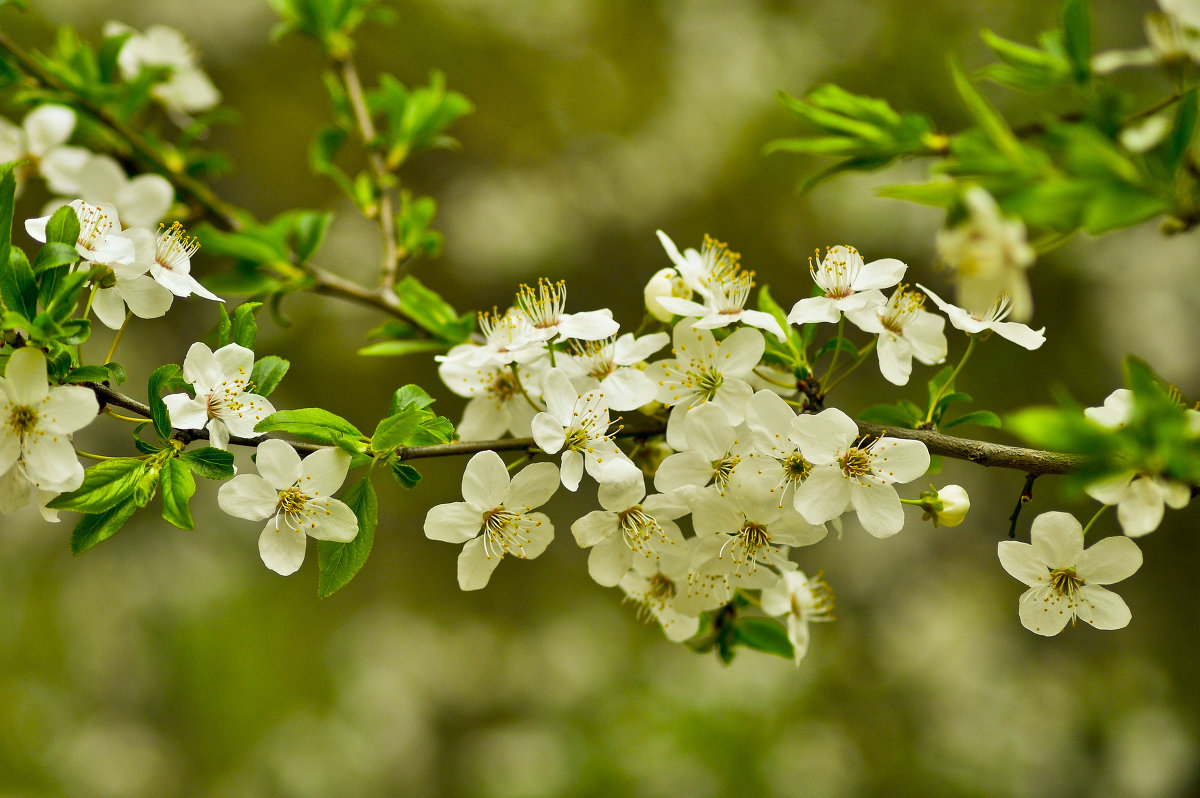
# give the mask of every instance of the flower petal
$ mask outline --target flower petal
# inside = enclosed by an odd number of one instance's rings
[[[321,449],[306,456],[299,464],[299,478],[301,491],[310,496],[330,497],[341,487],[345,480],[351,461],[350,455],[340,449]]]
[[[1076,613],[1080,619],[1098,629],[1111,630],[1123,628],[1128,625],[1131,619],[1131,613],[1125,601],[1118,595],[1102,587],[1084,586],[1077,595]]]
[[[353,540],[359,532],[358,520],[353,510],[344,503],[336,499],[325,499],[319,502],[309,502],[310,506],[315,504],[317,512],[309,526],[304,531],[314,539],[345,543]]]
[[[1076,569],[1078,576],[1089,585],[1102,585],[1109,584],[1126,579],[1139,569],[1143,561],[1143,556],[1137,544],[1126,536],[1114,536],[1100,540],[1080,555]]]
[[[434,506],[427,513],[423,528],[425,535],[428,539],[453,543],[463,543],[478,536],[482,528],[482,513],[465,502],[454,502]]]
[[[255,462],[259,473],[271,487],[278,491],[290,488],[301,478],[301,458],[294,448],[286,442],[278,439],[268,439],[259,444],[256,450]]]
[[[1071,514],[1060,512],[1046,512],[1036,517],[1031,526],[1031,539],[1035,555],[1051,569],[1066,568],[1074,568],[1082,555],[1084,539],[1080,523]]]
[[[856,510],[859,521],[866,530],[875,537],[883,538],[896,534],[904,527],[904,510],[895,489],[890,485],[868,484],[862,485],[851,482],[850,487],[851,506]]]
[[[1053,636],[1062,631],[1074,614],[1069,600],[1049,587],[1033,587],[1022,595],[1019,601],[1019,616],[1023,626],[1034,633],[1044,636]]]
[[[600,542],[591,549],[588,559],[588,572],[597,583],[606,587],[615,587],[630,569],[634,555],[620,535],[614,535]]]
[[[491,555],[485,549],[483,537],[479,537],[466,543],[457,561],[459,587],[464,591],[481,589],[486,586],[493,572],[498,565],[503,555]]]
[[[558,469],[553,463],[541,462],[527,465],[514,475],[501,502],[508,508],[523,511],[527,511],[545,504],[557,490],[559,483]]]
[[[1023,542],[1012,540],[1006,540],[998,543],[998,556],[1002,566],[1010,575],[1028,585],[1033,586],[1045,584],[1049,572],[1048,568],[1035,554],[1032,545]]]
[[[294,531],[284,524],[277,524],[276,519],[271,519],[265,527],[259,537],[259,550],[262,561],[270,570],[285,576],[295,573],[301,566],[305,557],[306,535],[302,532]]]
[[[251,474],[239,474],[221,486],[218,492],[218,505],[226,513],[235,517],[251,520],[259,520],[272,516],[276,513],[278,504],[278,491],[262,476]]]
[[[464,472],[462,487],[463,498],[471,507],[481,512],[486,512],[502,505],[509,486],[509,476],[505,465],[500,455],[493,451],[488,450],[477,453],[469,460]]]

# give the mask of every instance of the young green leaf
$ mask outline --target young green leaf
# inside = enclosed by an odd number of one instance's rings
[[[139,508],[132,498],[126,498],[119,504],[103,512],[83,516],[72,532],[71,547],[73,554],[79,555],[116,533]]]
[[[255,361],[251,376],[251,381],[254,386],[252,392],[265,397],[272,393],[286,374],[290,366],[289,361],[274,355],[267,355]]]
[[[318,595],[323,598],[327,597],[348,583],[359,571],[365,563],[371,551],[378,518],[377,498],[368,475],[347,486],[337,497],[353,510],[358,520],[358,534],[351,542],[318,541],[319,576]]]
[[[49,502],[48,506],[55,509],[64,509],[87,513],[100,513],[108,510],[130,497],[145,471],[145,461],[133,458],[118,458],[101,462],[85,470],[83,482],[76,490],[61,494]]]
[[[172,428],[168,411],[162,397],[162,392],[165,386],[180,375],[180,367],[175,364],[167,364],[157,368],[151,373],[148,383],[148,401],[150,406],[154,427],[159,436],[164,439],[169,438],[172,432]]]
[[[194,529],[194,523],[190,510],[189,503],[196,490],[196,484],[190,468],[178,459],[170,458],[163,465],[160,477],[162,494],[162,518],[180,529]]]
[[[344,418],[321,408],[307,408],[298,410],[278,411],[259,422],[255,428],[256,432],[282,431],[321,443],[336,445],[345,438],[358,439],[364,437],[360,431]]]
[[[733,637],[736,644],[766,653],[790,659],[794,656],[793,646],[789,639],[785,628],[774,619],[758,617],[739,617],[733,629]]]
[[[198,449],[186,450],[180,453],[179,460],[186,465],[195,473],[205,478],[222,480],[232,478],[234,474],[233,466],[234,462],[234,455],[230,452],[209,446]]]

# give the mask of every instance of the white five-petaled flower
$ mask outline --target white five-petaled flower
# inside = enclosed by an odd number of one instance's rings
[[[349,543],[358,533],[357,517],[348,506],[332,496],[344,482],[350,463],[350,455],[338,449],[321,449],[301,459],[292,446],[278,439],[268,439],[257,446],[256,463],[259,474],[239,474],[221,486],[218,492],[218,503],[223,511],[236,517],[254,521],[268,519],[259,539],[259,551],[263,562],[272,571],[285,576],[296,572],[303,563],[307,538]]]
[[[600,389],[607,398],[610,409],[620,411],[634,410],[654,400],[658,388],[642,369],[634,367],[669,343],[670,337],[665,333],[656,333],[636,338],[630,332],[618,338],[577,343],[571,348],[572,355],[564,362],[560,361],[559,367],[567,370],[576,386],[583,390]]]
[[[160,226],[155,238],[155,261],[150,267],[150,276],[177,297],[186,297],[193,294],[215,301],[224,301],[200,284],[190,273],[190,257],[200,248],[196,238],[190,237],[179,222],[174,222],[169,226]]]
[[[208,429],[212,446],[222,449],[227,448],[230,436],[257,437],[254,427],[275,410],[268,400],[252,391],[253,385],[250,380],[254,359],[254,352],[233,342],[213,352],[205,344],[197,342],[190,347],[183,364],[183,377],[196,390],[194,399],[183,393],[169,395],[164,398],[173,427],[181,429]]]
[[[813,467],[806,479],[796,488],[794,508],[812,523],[823,523],[839,516],[848,509],[854,509],[862,526],[875,537],[886,537],[901,531],[904,520],[903,508],[893,484],[909,482],[927,472],[930,461],[927,447],[919,441],[881,437],[861,442],[856,422],[839,409],[829,408],[816,415],[799,415],[793,422],[791,436],[800,446]]]
[[[654,481],[656,489],[665,493],[676,491],[692,494],[712,483],[718,493],[724,493],[745,459],[752,457],[753,448],[745,435],[740,435],[737,427],[729,423],[725,411],[713,404],[705,404],[689,412],[683,422],[688,448],[666,457],[655,472]]]
[[[516,298],[516,305],[532,327],[537,340],[552,342],[567,339],[591,341],[604,339],[617,334],[620,325],[613,319],[611,309],[602,309],[571,314],[565,313],[566,287],[564,280],[554,283],[540,278],[536,290],[526,285],[521,285]]]
[[[501,313],[495,309],[490,313],[478,313],[478,323],[484,341],[483,345],[471,343],[458,345],[437,360],[445,362],[460,362],[470,367],[491,366],[505,366],[511,363],[529,364],[547,356],[543,340],[524,314],[514,309]]]
[[[762,356],[765,344],[762,334],[755,328],[741,328],[719,343],[708,329],[693,328],[686,319],[675,326],[673,333],[673,358],[653,362],[646,372],[658,385],[657,400],[672,408],[667,426],[667,442],[678,451],[688,449],[684,419],[692,409],[711,402],[722,409],[731,424],[740,423],[744,416],[746,403],[754,392],[746,380]]]
[[[1190,503],[1191,489],[1189,485],[1157,475],[1129,471],[1089,484],[1084,491],[1094,499],[1104,504],[1117,506],[1118,520],[1125,534],[1132,537],[1145,535],[1159,527],[1164,514],[1164,504],[1178,510]],[[1117,429],[1127,424],[1134,410],[1132,392],[1128,389],[1117,389],[1106,398],[1102,406],[1084,409],[1085,416],[1094,423],[1109,429]]]
[[[639,476],[637,480],[599,485],[598,500],[603,510],[592,511],[572,524],[571,531],[581,547],[589,548],[588,572],[596,582],[607,587],[616,586],[630,570],[636,555],[653,560],[660,559],[664,550],[676,546],[683,548],[684,539],[674,520],[688,512],[686,502],[674,495],[658,494],[647,496],[643,480]]]
[[[130,227],[154,227],[166,214],[174,200],[174,189],[166,179],[156,174],[142,174],[129,178],[119,163],[112,156],[92,154],[70,172],[71,190],[63,193],[78,197],[93,205],[104,203],[115,206],[124,224]]]
[[[658,306],[676,315],[698,319],[692,326],[699,328],[713,329],[740,322],[769,331],[782,341],[787,337],[775,317],[766,312],[744,309],[753,285],[753,273],[740,268],[740,255],[729,250],[728,245],[706,236],[699,267],[692,267],[692,286],[705,302],[698,303],[689,298],[666,294],[656,297]],[[681,257],[671,241],[660,230],[659,235],[670,256],[679,264],[681,271],[690,263],[689,259]],[[688,281],[688,274],[684,273],[684,281]]]
[[[653,619],[658,621],[668,639],[679,642],[695,635],[699,626],[699,613],[704,610],[690,593],[692,589],[690,564],[695,537],[682,544],[666,548],[655,558],[633,557],[630,569],[620,581],[619,586],[629,599],[637,604],[639,617],[646,621]]]
[[[147,67],[165,67],[170,69],[169,77],[163,82],[156,84],[151,91],[152,95],[170,111],[178,113],[194,113],[211,109],[220,102],[220,93],[199,66],[196,51],[178,30],[162,25],[151,25],[142,33],[117,22],[108,22],[104,28],[104,36],[109,37],[130,34],[118,55],[118,66],[124,79],[128,81],[134,80]]]
[[[503,461],[497,453],[489,450],[475,454],[465,468],[462,486],[463,501],[438,505],[430,509],[424,523],[425,536],[433,540],[465,544],[458,560],[458,579],[461,590],[482,589],[505,554],[527,560],[534,558],[543,552],[553,537],[554,529],[548,517],[532,510],[549,500],[559,485],[558,468],[550,463],[535,463],[525,467],[511,479]]]
[[[952,326],[971,335],[975,335],[990,331],[1029,350],[1035,350],[1045,342],[1045,328],[1035,331],[1023,323],[1003,321],[1011,311],[1011,302],[1007,294],[1002,294],[983,312],[973,312],[946,302],[923,285],[916,285],[927,295],[948,318]]]
[[[440,356],[439,377],[457,395],[469,398],[461,423],[455,428],[462,441],[490,440],[502,437],[507,432],[516,437],[529,437],[532,419],[540,410],[527,395],[525,387],[538,385],[543,371],[540,360],[528,365],[514,364],[507,366],[472,366],[465,357],[454,357],[454,350],[447,356]]]
[[[784,570],[777,583],[763,589],[761,595],[762,608],[768,614],[774,616],[786,615],[788,635],[793,647],[795,661],[798,666],[807,653],[810,637],[808,626],[809,622],[823,622],[835,620],[832,615],[834,600],[832,589],[819,577],[811,579],[799,570]]]
[[[599,483],[622,482],[640,478],[640,471],[617,446],[608,431],[611,422],[607,402],[602,391],[592,391],[581,396],[561,371],[551,370],[542,382],[547,410],[536,415],[532,421],[532,436],[539,447],[550,455],[562,451],[561,479],[563,486],[572,491],[577,489],[584,470]]]
[[[827,249],[825,258],[810,259],[810,274],[824,295],[799,300],[792,308],[787,319],[788,323],[798,325],[815,322],[838,322],[841,313],[882,305],[884,300],[880,289],[895,286],[904,275],[907,266],[895,258],[881,259],[866,263],[855,248],[843,244]]]
[[[23,466],[24,481],[43,491],[64,491],[76,489],[82,483],[83,471],[70,440],[70,434],[86,426],[98,415],[99,407],[93,392],[81,386],[49,386],[46,359],[41,351],[32,347],[24,347],[12,353],[0,382],[0,475]]]
[[[1142,555],[1136,544],[1127,537],[1117,536],[1102,539],[1085,551],[1083,530],[1077,519],[1067,513],[1047,512],[1034,519],[1031,531],[1031,544],[1005,540],[998,544],[999,559],[1006,572],[1031,587],[1020,598],[1019,613],[1022,624],[1031,631],[1044,636],[1053,636],[1077,618],[1099,629],[1118,629],[1128,625],[1131,613],[1121,597],[1103,587],[1131,576],[1142,564]]]
[[[913,357],[929,366],[944,361],[947,351],[947,340],[944,333],[945,318],[923,310],[923,296],[901,284],[887,301],[881,306],[846,312],[847,317],[861,329],[879,336],[876,351],[882,375],[894,385],[906,385],[910,377]]]
[[[64,146],[73,133],[76,122],[75,112],[68,107],[54,104],[39,105],[28,113],[19,127],[0,117],[0,163],[22,160],[30,161],[29,168],[39,173],[54,193],[74,193],[73,174],[80,164],[92,155],[88,150],[78,147]],[[18,170],[18,180],[24,170]]]
[[[156,318],[164,315],[172,303],[173,295],[147,274],[154,261],[154,235],[144,229],[122,230],[116,207],[108,204],[93,205],[78,199],[68,204],[75,212],[81,226],[75,249],[84,260],[107,267],[111,270],[112,286],[98,288],[92,302],[92,309],[103,323],[112,329],[119,329],[125,320],[126,306],[138,318]],[[46,242],[46,227],[50,216],[26,220],[26,231],[37,241]]]
[[[972,309],[986,307],[1002,294],[1007,294],[1011,300],[1013,318],[1019,321],[1029,320],[1032,312],[1032,300],[1026,272],[1037,256],[1027,241],[1024,224],[1018,219],[1005,219],[991,193],[975,185],[964,194],[963,200],[969,214],[968,218],[953,228],[940,230],[937,237],[937,247],[940,259],[957,274],[959,306]]]

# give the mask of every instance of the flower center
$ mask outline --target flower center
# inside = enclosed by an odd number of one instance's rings
[[[510,511],[502,505],[485,513],[482,520],[482,529],[485,555],[489,560],[492,556],[501,557],[507,554],[523,559],[527,557],[523,547],[530,542],[532,527],[540,526],[541,521],[533,522],[518,512]]]
[[[490,385],[488,389],[493,398],[502,401],[506,401],[513,398],[518,392],[518,386],[515,378],[510,372],[498,370],[495,379]]]
[[[710,285],[708,293],[712,304],[721,314],[732,315],[742,312],[751,290],[754,285],[753,272],[740,271],[717,283]]]
[[[741,273],[740,262],[740,254],[730,250],[726,244],[717,240],[706,234],[701,253],[703,271],[699,277],[699,282],[706,288],[733,280]]]
[[[924,301],[924,296],[918,292],[910,290],[905,284],[900,284],[879,313],[880,322],[885,329],[896,335],[901,335],[908,324],[915,320],[922,309]]]
[[[704,401],[711,401],[723,383],[723,376],[720,372],[713,368],[709,368],[695,374],[696,380],[696,389],[701,395]]]
[[[618,523],[625,541],[631,550],[636,552],[643,551],[648,558],[653,554],[652,549],[646,545],[655,534],[665,542],[670,542],[658,522],[639,505],[636,505],[618,514]]]
[[[532,325],[538,329],[547,329],[558,325],[565,312],[566,286],[564,281],[553,283],[539,277],[537,291],[524,284],[520,285],[516,298],[516,304],[524,313]]]
[[[800,451],[795,451],[783,460],[782,464],[784,471],[784,478],[786,482],[798,484],[807,479],[812,470],[812,464],[804,458]]]
[[[308,499],[307,495],[302,492],[298,487],[294,486],[279,492],[277,508],[283,513],[289,515],[299,513],[303,510]]]
[[[721,494],[724,494],[735,468],[741,461],[740,456],[729,454],[728,453],[723,457],[711,462],[713,470],[714,483]]]
[[[748,565],[750,574],[755,572],[760,559],[765,560],[775,554],[775,549],[765,526],[747,521],[742,528],[732,535],[719,552],[718,559],[723,559],[727,548],[731,559],[735,564],[735,574],[739,572],[742,566]]]
[[[578,359],[586,374],[598,380],[602,380],[615,372],[617,367],[615,360],[615,337],[599,341],[571,341],[572,354]]]
[[[9,425],[13,431],[18,436],[24,436],[33,433],[37,427],[38,415],[37,411],[32,407],[23,405],[19,405],[12,408],[11,414],[9,420]]]
[[[839,465],[847,478],[855,479],[861,482],[863,477],[870,473],[872,461],[871,454],[867,449],[851,448],[844,453],[838,460]]]
[[[186,274],[190,271],[190,257],[199,249],[199,243],[195,237],[189,237],[180,223],[176,220],[168,228],[161,224],[156,238],[156,262],[165,269]]]
[[[1078,577],[1074,568],[1060,568],[1052,571],[1050,575],[1050,587],[1059,594],[1065,596],[1069,599],[1073,597],[1078,588],[1085,584],[1084,580]]]
[[[842,299],[854,293],[853,284],[857,279],[862,261],[853,247],[839,247],[832,249],[827,249],[825,259],[820,259],[818,250],[816,263],[810,258],[810,273],[815,283],[824,291],[827,298],[834,299]]]
[[[79,244],[89,251],[94,251],[100,239],[112,229],[114,223],[101,208],[82,201],[76,209],[76,213],[80,224],[80,232],[77,240]]]

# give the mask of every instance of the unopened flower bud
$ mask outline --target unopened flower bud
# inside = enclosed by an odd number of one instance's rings
[[[960,485],[946,485],[940,490],[932,488],[920,495],[920,505],[924,511],[923,519],[932,519],[935,526],[953,527],[961,524],[970,508],[970,502],[968,494]]]
[[[648,312],[661,322],[670,322],[675,314],[660,305],[659,298],[674,296],[686,299],[691,299],[692,293],[674,268],[665,268],[660,270],[649,280],[644,289],[644,300]]]

